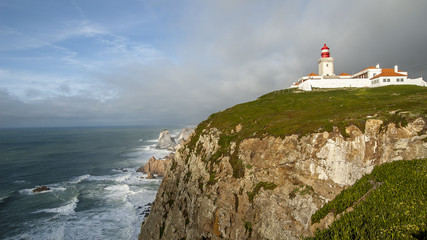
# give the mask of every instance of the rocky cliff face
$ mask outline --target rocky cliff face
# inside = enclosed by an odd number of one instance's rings
[[[313,230],[310,220],[311,215],[324,204],[335,197],[343,188],[352,184],[363,175],[372,171],[374,166],[387,162],[404,159],[427,158],[426,121],[422,118],[418,118],[404,127],[391,123],[384,127],[382,120],[369,119],[366,123],[364,132],[352,125],[346,128],[346,138],[336,128],[331,132],[314,133],[304,136],[293,135],[282,138],[267,136],[260,138],[248,138],[238,143],[229,141],[225,152],[223,146],[224,134],[214,128],[207,127],[199,135],[195,135],[181,148],[177,151],[175,157],[170,163],[150,213],[141,227],[140,239],[296,239],[300,236],[309,236]],[[238,125],[235,130],[237,133],[246,126]]]

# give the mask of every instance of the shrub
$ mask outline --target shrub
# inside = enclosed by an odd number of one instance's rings
[[[272,190],[276,188],[278,186],[275,183],[271,182],[258,182],[260,183],[256,184],[254,188],[251,192],[247,192],[248,197],[250,202],[253,202],[254,196],[257,195],[261,188],[264,188],[266,190]]]
[[[315,237],[306,239],[422,239],[426,237],[427,227],[427,159],[419,159],[421,160],[399,161],[392,162],[375,167],[371,174],[366,175],[359,180],[351,187],[341,192],[334,200],[327,204],[312,216],[312,221],[320,219],[332,209],[336,209],[336,214],[340,213],[350,206],[364,194],[371,186],[370,181],[382,182],[383,184],[369,194],[364,201],[362,201],[356,206],[352,212],[346,213],[338,220],[337,220],[327,229],[317,232]]]

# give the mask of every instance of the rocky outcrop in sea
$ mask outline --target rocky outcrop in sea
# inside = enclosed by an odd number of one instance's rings
[[[166,149],[172,151],[174,151],[182,147],[186,140],[194,133],[194,129],[190,128],[183,128],[180,132],[176,139],[172,137],[170,131],[166,129],[162,131],[159,135],[158,142],[156,148],[162,149]],[[141,172],[148,175],[146,178],[151,179],[156,177],[163,177],[166,171],[167,166],[169,165],[171,161],[174,157],[174,153],[173,152],[161,159],[156,159],[153,155],[146,164],[138,169],[137,172]]]
[[[51,190],[50,189],[50,188],[43,185],[44,186],[38,187],[32,190],[33,193],[37,193],[47,191]]]
[[[149,160],[144,166],[139,168],[137,171],[145,174],[149,174],[151,177],[149,178],[153,178],[154,176],[155,175],[159,177],[163,177],[166,171],[168,164],[170,164],[171,160],[174,156],[173,152],[171,154],[167,156],[163,159],[156,159],[154,156],[151,158]]]
[[[194,129],[192,128],[183,128],[179,134],[176,139],[172,136],[169,130],[165,129],[159,134],[159,136],[156,148],[161,149],[167,149],[171,151],[175,151],[185,140],[189,138],[194,131]]]
[[[159,135],[159,136],[156,148],[163,149],[167,149],[172,151],[176,145],[176,143],[174,139],[171,135],[169,130],[165,129]]]

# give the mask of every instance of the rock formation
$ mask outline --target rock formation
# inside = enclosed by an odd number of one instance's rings
[[[353,125],[346,127],[346,137],[336,128],[330,132],[313,133],[304,136],[292,135],[280,138],[267,135],[262,138],[248,138],[238,143],[230,141],[225,152],[222,148],[225,133],[209,126],[192,136],[188,143],[178,150],[168,166],[150,213],[143,224],[139,239],[298,239],[302,236],[310,236],[311,215],[324,204],[334,198],[342,189],[352,184],[363,175],[370,172],[377,165],[395,160],[427,158],[426,121],[420,117],[411,121],[404,127],[391,123],[383,125],[383,121],[376,119],[367,120],[363,131]],[[245,126],[238,125],[235,132],[245,131]]]
[[[155,179],[155,176],[150,172],[148,172],[147,175],[146,179]]]
[[[156,148],[163,149],[173,150],[176,144],[174,138],[173,139],[169,131],[170,130],[165,129],[159,135],[158,142]]]
[[[145,165],[137,170],[137,172],[141,172],[147,174],[147,178],[153,178],[154,174],[160,177],[163,177],[165,173],[167,166],[171,161],[171,158],[172,160],[174,154],[171,153],[169,156],[165,157],[165,159],[156,159],[154,156],[151,158],[149,160]]]
[[[158,141],[156,148],[163,149],[167,149],[171,151],[175,151],[176,149],[180,148],[183,143],[194,133],[194,129],[192,128],[183,128],[179,134],[176,139],[171,136],[170,131],[166,129],[161,132],[159,136]]]
[[[44,186],[38,187],[32,190],[33,193],[37,193],[45,191],[49,191],[51,189],[47,187],[43,185]]]
[[[177,137],[177,143],[181,143],[186,140],[194,133],[194,129],[192,128],[186,128],[182,129],[180,133]]]

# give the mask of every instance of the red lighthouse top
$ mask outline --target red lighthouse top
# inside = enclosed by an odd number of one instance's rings
[[[330,57],[329,49],[326,45],[325,43],[321,50],[321,56],[322,58],[326,58]]]

